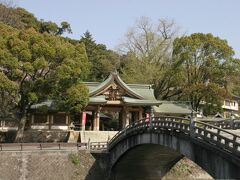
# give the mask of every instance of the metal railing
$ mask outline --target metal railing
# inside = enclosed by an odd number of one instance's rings
[[[179,117],[154,117],[150,122],[149,119],[142,119],[133,123],[129,125],[124,129],[120,131],[109,141],[108,146],[108,150],[110,150],[119,142],[123,139],[133,134],[136,134],[140,132],[149,131],[157,133],[164,131],[173,131],[186,134],[187,135],[194,139],[206,142],[216,146],[222,149],[232,153],[240,157],[240,136],[239,136],[213,125],[198,121],[192,121],[192,125],[190,119],[187,119]],[[190,127],[192,126],[192,130]]]
[[[1,143],[0,146],[0,151],[32,151],[37,150],[35,151],[50,150],[74,150],[87,149],[87,143]]]

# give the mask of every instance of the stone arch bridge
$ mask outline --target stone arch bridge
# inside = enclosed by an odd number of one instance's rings
[[[212,125],[192,119],[187,119],[176,117],[155,117],[153,118],[140,120],[131,124],[121,131],[116,134],[107,144],[108,160],[108,166],[110,170],[110,175],[111,179],[144,179],[144,175],[148,179],[155,179],[160,178],[180,159],[184,156],[186,156],[200,166],[214,178],[220,178],[236,179],[240,178],[240,137],[228,131]]]

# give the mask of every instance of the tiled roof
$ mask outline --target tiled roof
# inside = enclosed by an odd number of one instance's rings
[[[174,102],[168,101],[163,101],[161,102],[163,103],[158,106],[154,106],[154,112],[158,114],[174,114],[183,115],[187,115],[191,114],[192,111],[190,107],[187,105],[183,103]]]
[[[89,88],[90,94],[90,102],[92,97],[97,97],[99,93],[109,86],[109,85],[115,81],[115,82],[129,94],[131,95],[131,102],[133,102],[133,99],[138,100],[148,100],[156,103],[157,101],[155,97],[154,96],[154,92],[152,88],[152,85],[146,84],[128,84],[124,83],[120,77],[117,72],[114,72],[109,75],[109,76],[105,81],[101,83],[91,82],[87,82],[85,83],[88,88]]]

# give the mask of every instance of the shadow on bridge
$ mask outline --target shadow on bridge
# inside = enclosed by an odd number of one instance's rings
[[[104,152],[98,153],[100,152],[93,152],[91,153],[94,158],[94,161],[92,165],[89,169],[87,176],[86,175],[85,180],[108,180],[109,178],[109,160],[108,153]]]
[[[158,180],[164,176],[183,156],[178,152],[166,147],[158,145],[150,144],[140,145],[133,148],[126,152],[118,161],[112,168],[111,173],[111,179],[118,180],[139,180],[137,179],[146,180]]]

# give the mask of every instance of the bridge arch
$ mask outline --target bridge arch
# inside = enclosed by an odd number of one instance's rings
[[[172,167],[175,163],[182,159],[182,155],[176,151],[166,147],[156,144],[144,144],[142,145],[138,145],[130,149],[123,154],[114,165],[111,170],[110,179],[119,180],[135,180],[133,179],[150,180],[161,179]]]
[[[214,126],[201,122],[195,121],[191,123],[189,119],[185,119],[177,117],[158,117],[150,120],[146,119],[141,120],[130,125],[125,129],[121,131],[112,139],[108,145],[109,156],[110,160],[110,167],[113,167],[117,164],[120,157],[124,158],[124,154],[130,150],[134,150],[137,146],[147,144],[160,145],[174,150],[180,154],[178,155],[184,155],[200,166],[214,178],[240,178],[240,143],[239,145],[240,137]]]

